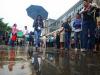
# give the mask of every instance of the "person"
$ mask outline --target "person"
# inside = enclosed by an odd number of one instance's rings
[[[71,33],[71,28],[69,24],[69,20],[67,19],[62,25],[65,35],[64,37],[65,41],[64,43],[65,49],[66,50],[67,49],[68,51],[70,47],[70,43]],[[61,31],[62,31],[62,30],[61,29]]]
[[[81,51],[88,51],[89,50],[93,51],[95,42],[95,31],[96,23],[94,17],[94,12],[92,12],[91,8],[92,10],[92,7],[88,0],[84,0],[83,5],[84,7],[82,11],[81,10],[82,18],[82,39],[83,43],[82,41],[82,47]]]
[[[96,4],[99,9],[100,7],[100,0],[93,0],[92,2]]]
[[[32,46],[33,46],[33,41],[34,43],[33,38],[33,32],[30,32],[29,35],[29,45]]]
[[[18,32],[17,28],[17,24],[14,24],[12,28],[12,35],[17,34],[17,30]]]
[[[82,26],[81,28],[82,23],[81,16],[78,12],[76,15],[76,17],[73,23],[74,30],[74,34],[75,46],[75,51],[77,51],[79,47],[79,43],[80,44],[79,42],[81,41],[81,34],[82,28],[81,30]]]
[[[29,32],[26,25],[25,28],[23,32],[24,34],[24,41],[25,45],[28,45],[28,34]]]
[[[56,43],[57,49],[60,49],[60,35],[59,30],[56,35]]]
[[[46,44],[47,36],[45,34],[43,37],[43,47],[46,48]]]
[[[10,38],[11,42],[11,45],[14,47],[16,39],[17,39],[17,35],[18,29],[17,28],[17,24],[14,24],[12,28],[11,35],[11,40]]]
[[[5,45],[8,45],[9,37],[8,32],[5,32]]]
[[[46,42],[47,40],[47,38],[46,33],[43,37],[42,41],[44,42],[42,44],[43,48],[42,53],[43,51],[42,59],[45,59],[45,55],[47,46]]]
[[[49,47],[49,38],[50,37],[46,36],[46,47]]]
[[[28,52],[29,40],[28,41],[29,37],[29,32],[27,28],[27,27],[26,25],[23,33],[24,33],[24,40],[25,52],[27,55],[28,57]]]
[[[43,24],[43,20],[41,15],[38,15],[36,19],[35,21],[34,19],[34,25],[33,23],[34,31],[34,44],[36,48],[36,52],[38,49],[39,46],[40,48],[40,39],[42,28],[44,28]]]
[[[60,49],[63,50],[64,48],[64,31],[60,32]]]
[[[95,51],[96,51],[100,50],[100,21],[98,21],[97,24],[97,26],[95,30],[95,41],[96,39],[95,43],[96,41],[95,46]]]
[[[54,35],[51,35],[49,40],[50,46],[50,47],[54,47],[54,38],[55,40]]]

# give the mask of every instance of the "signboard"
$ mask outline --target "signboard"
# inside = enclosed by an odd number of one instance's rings
[[[24,32],[21,31],[17,32],[17,37],[23,37],[23,33]]]

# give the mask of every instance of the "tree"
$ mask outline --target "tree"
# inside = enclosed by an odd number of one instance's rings
[[[0,18],[0,33],[2,33],[2,34],[6,32],[8,32],[12,29],[10,28],[12,27],[8,26],[8,23],[4,23],[3,20],[3,18]]]

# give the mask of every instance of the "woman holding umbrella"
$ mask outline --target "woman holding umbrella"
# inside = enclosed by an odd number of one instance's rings
[[[37,49],[40,45],[40,37],[43,26],[43,20],[46,20],[48,16],[48,12],[44,9],[44,7],[37,5],[32,5],[30,6],[26,9],[28,16],[32,18],[33,20],[34,18],[34,25],[33,23],[34,31],[34,42],[36,49],[37,51]]]
[[[41,15],[38,15],[36,19],[35,18],[33,26],[34,28],[34,43],[37,51],[38,47],[40,47],[40,39],[42,28],[44,28],[43,24],[43,20]]]

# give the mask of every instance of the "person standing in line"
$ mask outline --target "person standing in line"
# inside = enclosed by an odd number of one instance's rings
[[[60,49],[60,35],[59,30],[56,35],[56,45],[57,49]]]
[[[45,34],[43,37],[43,48],[46,48],[46,42],[47,38]]]
[[[97,26],[95,30],[95,51],[100,51],[100,21],[98,21],[97,24]]]
[[[69,24],[69,20],[67,18],[66,23],[65,21],[62,25],[65,35],[64,37],[65,41],[64,43],[65,49],[65,50],[69,50],[70,46],[71,33],[71,28]],[[62,30],[61,29],[61,31],[62,31]]]
[[[64,31],[60,32],[60,49],[63,50],[64,48]]]
[[[88,0],[84,0],[83,4],[84,8],[82,12],[81,10],[82,18],[82,39],[83,43],[82,41],[82,47],[81,51],[89,51],[87,50],[93,51],[95,43],[95,33],[96,23],[94,17],[94,12],[91,11],[92,7]]]
[[[42,58],[42,59],[46,59],[45,58],[46,51],[47,45],[46,46],[47,38],[46,33],[43,37],[42,42],[43,40],[42,47],[43,45],[43,50],[41,49],[43,53]]]
[[[75,46],[75,50],[76,52],[79,48],[79,44],[81,47],[81,34],[82,28],[81,30],[82,23],[81,16],[78,12],[76,15],[76,17],[73,23],[74,30],[74,34]]]
[[[100,7],[100,0],[91,0],[93,1],[91,2],[96,4],[99,9]]]

